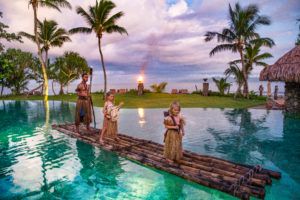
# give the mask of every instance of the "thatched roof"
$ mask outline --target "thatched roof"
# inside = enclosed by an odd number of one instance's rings
[[[291,82],[295,82],[300,83],[300,45],[298,45],[288,52],[283,56],[274,64],[266,67],[261,71],[260,76],[260,81],[278,81]]]

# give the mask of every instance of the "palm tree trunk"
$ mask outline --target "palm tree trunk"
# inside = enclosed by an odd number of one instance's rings
[[[244,95],[247,96],[248,99],[249,90],[248,83],[248,73],[245,78],[245,81],[243,91]]]
[[[52,91],[55,96],[56,94],[54,88],[54,80],[52,80]]]
[[[102,66],[104,78],[104,89],[103,100],[105,97],[105,95],[107,91],[107,81],[106,70],[105,68],[103,54],[101,48],[101,39],[102,38],[98,37],[98,41],[99,53],[100,53]]]
[[[4,86],[5,85],[1,85],[1,98],[3,96]]]
[[[228,95],[230,94],[230,90],[231,86],[229,85],[227,92],[227,96]]]
[[[244,89],[243,93],[244,97],[245,97],[249,98],[248,89],[248,81],[247,72],[244,60],[243,51],[243,49],[241,48],[239,48],[240,57],[241,57],[242,70],[244,78]]]
[[[48,50],[46,48],[45,53],[45,66],[47,70],[48,67]]]
[[[40,44],[37,31],[37,25],[38,21],[37,16],[37,2],[33,4],[32,5],[34,13],[34,27],[35,41],[37,45],[38,55],[38,57],[42,67],[42,71],[44,80],[43,91],[44,97],[44,101],[47,101],[48,99],[48,79],[45,64],[42,57],[42,53],[41,51]]]
[[[41,91],[42,96],[44,92],[44,81],[42,84]]]
[[[237,95],[239,95],[241,93],[241,89],[242,85],[240,84],[238,84],[238,87],[236,92],[234,96],[234,99],[236,99]]]
[[[61,85],[60,83],[60,90],[59,94],[62,95],[64,94],[63,87],[62,83]]]

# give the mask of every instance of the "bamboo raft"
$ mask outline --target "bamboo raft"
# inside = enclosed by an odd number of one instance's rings
[[[99,129],[91,128],[89,132],[80,126],[80,134],[76,133],[74,124],[65,124],[63,125],[52,125],[52,128],[90,144],[110,151],[114,151],[121,156],[145,165],[174,174],[188,180],[211,188],[216,189],[242,199],[248,199],[252,196],[263,200],[265,196],[265,186],[273,183],[271,178],[280,179],[282,173],[262,168],[259,166],[252,166],[243,164],[239,164],[211,156],[201,155],[185,150],[183,153],[183,160],[179,163],[168,163],[163,156],[163,145],[147,140],[139,139],[122,134],[118,134],[119,140],[114,140],[107,138],[103,144],[98,144],[99,133]]]

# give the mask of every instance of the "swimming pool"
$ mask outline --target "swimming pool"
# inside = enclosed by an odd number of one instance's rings
[[[45,117],[44,103],[40,101],[0,101],[0,199],[150,199],[235,199],[229,195],[189,182],[170,174],[142,166],[120,157],[113,153],[96,148],[51,129],[51,123],[72,122],[75,109],[74,103],[49,101],[50,118]],[[195,152],[219,157],[237,162],[251,164],[260,164],[267,168],[282,172],[282,179],[278,181],[274,180],[272,186],[267,188],[266,199],[300,199],[300,119],[292,116],[286,116],[280,111],[270,111],[251,109],[193,109],[182,110],[187,120],[186,135],[183,141],[184,148]],[[162,113],[163,109],[122,109],[119,128],[120,132],[137,137],[147,139],[162,143],[163,137]],[[100,108],[96,108],[98,127],[101,123]]]

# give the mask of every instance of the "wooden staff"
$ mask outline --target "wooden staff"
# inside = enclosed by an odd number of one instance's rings
[[[96,124],[95,115],[93,103],[91,90],[92,84],[93,70],[93,68],[90,68],[90,89],[89,87],[90,91],[89,90],[90,94],[90,100],[92,108],[93,115],[94,121],[94,128],[96,128]]]

